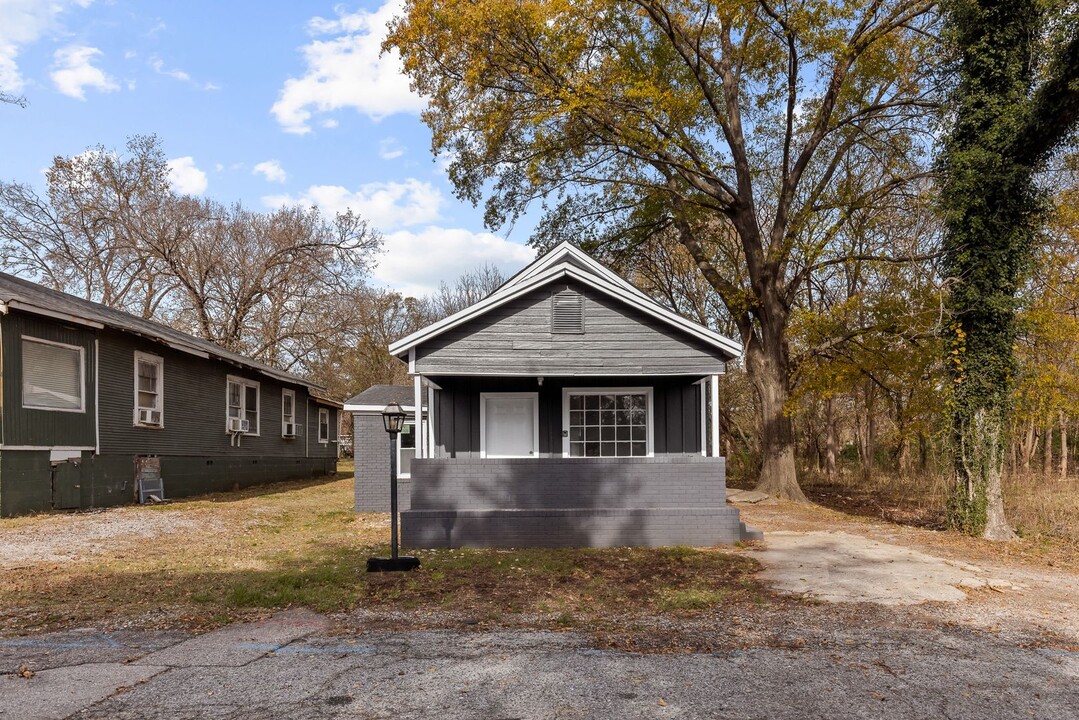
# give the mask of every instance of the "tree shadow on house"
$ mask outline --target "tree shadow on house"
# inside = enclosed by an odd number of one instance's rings
[[[738,540],[737,510],[726,507],[721,464],[690,456],[657,458],[442,459],[419,461],[413,466],[412,509],[403,515],[404,541],[412,547],[587,547],[654,546],[686,544],[707,545]]]

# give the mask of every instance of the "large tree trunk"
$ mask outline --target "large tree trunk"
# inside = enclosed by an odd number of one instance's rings
[[[952,526],[973,534],[982,528],[981,537],[992,540],[1013,540],[1017,537],[1006,520],[1003,502],[1002,482],[1005,434],[1005,426],[1000,409],[979,408],[968,423],[956,428],[957,447],[955,454],[956,491],[949,509]]]
[[[763,334],[773,342],[762,343],[754,336],[747,345],[745,355],[748,374],[759,396],[761,404],[762,436],[762,465],[757,490],[773,496],[801,502],[808,502],[797,481],[793,421],[787,413],[787,402],[789,398],[789,359],[782,329],[771,334],[766,328]]]

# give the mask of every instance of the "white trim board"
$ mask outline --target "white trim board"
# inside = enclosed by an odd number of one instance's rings
[[[725,364],[721,363],[721,367],[715,372],[704,373],[699,370],[680,372],[662,372],[624,371],[620,372],[602,371],[584,373],[580,372],[560,372],[554,373],[546,372],[540,373],[534,372],[502,372],[494,373],[486,371],[453,371],[425,373],[424,377],[513,377],[536,378],[540,376],[547,378],[578,378],[583,380],[608,377],[629,378],[662,377],[699,377],[703,374],[708,377],[714,374],[725,374]],[[379,412],[384,408],[378,407]]]
[[[517,284],[503,288],[477,303],[389,345],[389,353],[402,358],[407,353],[410,363],[410,371],[414,368],[416,346],[489,311],[544,285],[567,278],[573,279],[603,292],[720,350],[731,359],[739,357],[743,351],[740,344],[705,327],[684,318],[635,292],[630,292],[620,285],[615,285],[591,273],[583,272],[574,265],[564,262]]]
[[[596,274],[612,283],[638,295],[649,302],[653,302],[647,295],[633,285],[601,263],[568,242],[564,241],[549,252],[524,268],[497,289],[500,290],[521,284],[545,270],[568,257],[575,259]]]
[[[51,451],[55,450],[68,451],[88,451],[93,452],[96,448],[93,446],[47,446],[25,445],[6,445],[0,444],[0,450],[17,451]]]
[[[346,405],[342,408],[346,411],[355,412],[376,412],[380,414],[385,408],[385,405]],[[411,414],[414,410],[414,405],[401,405],[401,409]]]

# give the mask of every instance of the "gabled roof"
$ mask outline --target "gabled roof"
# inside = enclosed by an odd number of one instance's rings
[[[65,293],[50,289],[7,273],[0,273],[0,313],[6,313],[8,308],[96,328],[108,328],[135,335],[163,344],[178,351],[204,358],[217,360],[256,372],[277,380],[306,387],[315,390],[323,390],[322,386],[308,381],[303,378],[227,350],[214,343],[179,331],[165,325]]]
[[[348,411],[357,411],[380,412],[392,402],[396,402],[406,411],[414,411],[414,386],[409,386],[380,384],[372,386],[345,401],[344,408]]]
[[[623,278],[565,241],[513,276],[488,297],[446,318],[430,325],[391,344],[389,350],[391,354],[403,358],[418,345],[544,285],[566,278],[572,278],[603,292],[719,350],[729,359],[738,358],[743,351],[740,344],[682,316],[656,302]]]

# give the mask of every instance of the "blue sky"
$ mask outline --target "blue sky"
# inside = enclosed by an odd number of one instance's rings
[[[455,200],[444,171],[444,159],[431,157],[429,132],[418,119],[424,101],[410,92],[395,56],[378,56],[386,23],[401,7],[399,0],[343,4],[281,1],[153,2],[126,0],[0,0],[0,88],[26,96],[29,107],[0,106],[0,179],[43,186],[42,172],[56,155],[74,155],[96,144],[121,151],[128,135],[157,133],[172,164],[174,185],[180,190],[263,209],[286,203],[318,204],[328,214],[351,206],[385,235],[386,249],[373,282],[419,295],[487,260],[512,273],[530,259],[527,222],[507,236],[485,233],[480,210]]]

